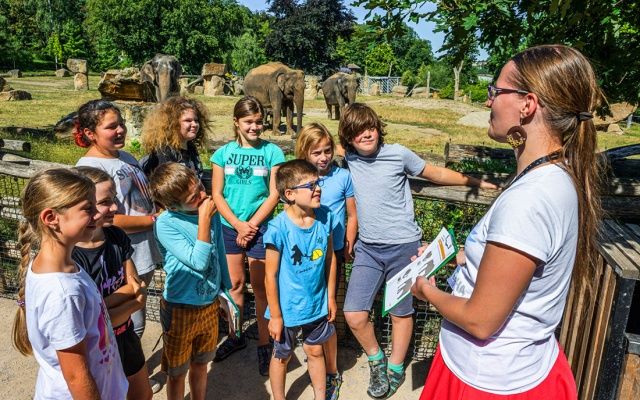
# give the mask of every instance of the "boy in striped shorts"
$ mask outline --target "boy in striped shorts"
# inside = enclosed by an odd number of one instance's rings
[[[228,271],[219,215],[211,198],[205,194],[204,188],[193,172],[185,166],[173,162],[160,165],[150,176],[150,189],[153,199],[165,207],[166,211],[159,215],[154,226],[154,233],[164,260],[164,269],[167,274],[161,303],[160,313],[164,343],[160,367],[167,373],[167,398],[184,398],[186,372],[189,372],[190,399],[204,399],[206,390],[207,364],[214,359],[217,342],[219,302],[216,297],[223,287],[230,288],[231,284]]]

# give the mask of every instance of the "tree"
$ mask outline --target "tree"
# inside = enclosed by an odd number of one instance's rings
[[[231,63],[233,71],[243,76],[247,74],[250,69],[263,64],[267,62],[263,45],[258,41],[255,33],[251,31],[247,31],[235,41],[233,49],[231,53]]]
[[[353,63],[361,67],[364,67],[367,53],[375,47],[378,35],[373,31],[368,29],[366,25],[353,24],[354,30],[350,38],[344,39],[346,38],[339,37],[336,44],[336,48],[333,56],[343,67],[350,63]]]
[[[265,50],[268,58],[280,61],[295,69],[301,69],[306,73],[318,75],[330,75],[338,69],[340,60],[334,57],[337,43],[339,38],[348,39],[353,31],[353,23],[355,18],[351,12],[345,8],[343,0],[306,0],[303,4],[293,0],[268,0],[270,5],[267,11],[274,16],[274,21],[271,27],[272,31],[267,37]]]
[[[381,43],[372,50],[366,57],[366,66],[368,75],[373,76],[384,76],[388,75],[391,67],[396,61],[393,50],[388,43]]]
[[[416,39],[408,50],[406,54],[401,62],[403,71],[408,71],[417,72],[421,65],[428,65],[433,62],[434,58],[430,41],[420,39]]]
[[[118,0],[87,0],[86,6],[89,16],[86,22],[92,37],[94,48],[102,35],[109,35],[116,48],[122,51],[136,63],[142,63],[151,58],[157,53],[163,53],[175,56],[185,68],[186,72],[199,73],[203,64],[209,62],[222,62],[233,47],[234,38],[243,32],[243,22],[252,15],[246,7],[242,7],[232,0],[183,0],[178,2],[169,0],[141,0],[133,2],[122,2]]]
[[[430,1],[422,0],[356,0],[353,5],[364,5],[370,12],[379,7],[386,12],[368,22],[392,36],[398,35],[402,28],[402,22],[408,19],[416,22],[422,18],[437,22],[437,29],[446,33],[447,43],[441,48],[459,63],[469,50],[479,45],[486,48],[492,56],[490,67],[495,74],[503,63],[520,50],[536,45],[553,43],[570,45],[578,49],[590,60],[601,81],[601,86],[610,102],[624,100],[634,104],[640,104],[640,3],[632,0],[605,0],[595,1],[573,0],[465,0],[463,6],[449,1],[438,2],[435,12],[421,12],[420,7]]]
[[[58,64],[59,60],[62,60],[63,53],[62,50],[62,46],[59,39],[58,35],[56,33],[52,33],[47,43],[47,52],[55,59],[56,69],[58,69]]]

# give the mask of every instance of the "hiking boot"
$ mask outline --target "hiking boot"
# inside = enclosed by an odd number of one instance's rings
[[[404,371],[399,374],[395,372],[388,368],[387,372],[389,384],[389,390],[386,397],[389,398],[394,395],[405,380],[406,375]]]
[[[269,370],[272,353],[273,350],[271,344],[263,345],[257,347],[259,373],[263,376],[269,376]]]
[[[215,357],[213,361],[215,362],[219,362],[225,359],[233,353],[239,350],[246,348],[247,345],[245,337],[243,336],[237,339],[234,339],[229,336],[221,345],[217,348]]]
[[[387,374],[387,359],[385,355],[383,359],[375,361],[369,361],[370,373],[370,378],[367,393],[371,398],[384,398],[389,390],[389,382]]]
[[[339,390],[341,386],[342,382],[342,377],[340,373],[334,374],[336,375],[330,374],[326,374],[326,391],[325,400],[337,400],[339,397]]]

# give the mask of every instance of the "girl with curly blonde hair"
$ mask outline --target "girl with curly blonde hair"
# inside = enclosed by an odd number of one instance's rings
[[[142,147],[149,154],[139,161],[144,172],[149,176],[157,166],[165,162],[177,162],[188,167],[196,173],[197,177],[201,180],[203,171],[202,164],[197,150],[206,143],[209,126],[208,110],[201,101],[182,97],[171,97],[152,111],[147,117],[143,126]]]

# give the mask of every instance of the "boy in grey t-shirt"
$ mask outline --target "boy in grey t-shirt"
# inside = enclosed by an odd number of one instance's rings
[[[369,315],[374,299],[382,284],[394,276],[411,262],[411,257],[416,254],[422,233],[415,219],[413,203],[407,175],[419,176],[437,184],[478,186],[495,190],[496,186],[445,168],[430,165],[409,150],[399,144],[389,145],[384,144],[384,125],[373,109],[364,104],[354,103],[345,109],[339,124],[339,136],[353,180],[360,238],[355,247],[355,257],[344,305],[345,318],[369,358],[370,374],[368,393],[373,398],[392,396],[404,381],[403,361],[411,339],[413,329],[412,312],[412,297],[407,297],[390,311],[392,323],[392,351],[388,362],[377,342]]]

